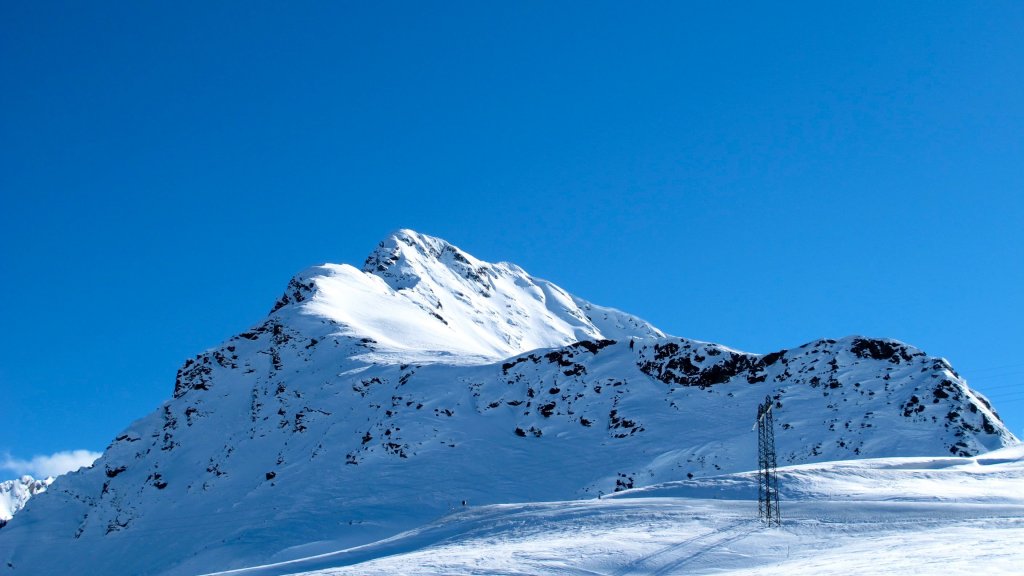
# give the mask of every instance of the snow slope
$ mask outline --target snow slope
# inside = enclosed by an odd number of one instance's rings
[[[295,575],[316,576],[423,574],[777,574],[782,575],[871,574],[1020,574],[1024,553],[1019,546],[1024,534],[1024,450],[1017,446],[974,458],[893,458],[801,465],[780,469],[781,508],[785,519],[781,528],[767,528],[756,521],[756,480],[747,472],[629,490],[601,500],[495,505],[465,510],[382,542],[272,566],[262,566],[230,572],[237,576]]]
[[[986,399],[973,392],[946,361],[894,340],[853,337],[821,340],[765,355],[743,353],[719,345],[666,336],[644,321],[620,311],[593,305],[510,264],[486,264],[441,240],[403,229],[379,244],[361,269],[326,264],[296,275],[265,321],[184,363],[178,373],[172,399],[123,430],[93,467],[61,477],[0,533],[0,574],[46,574],[58,571],[72,558],[92,574],[189,574],[285,560],[371,543],[441,518],[468,502],[470,506],[577,499],[691,477],[697,479],[748,470],[756,459],[751,423],[756,405],[768,394],[775,400],[779,462],[783,465],[890,456],[970,456],[1016,443]]]

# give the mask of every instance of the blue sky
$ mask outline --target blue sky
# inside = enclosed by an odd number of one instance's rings
[[[386,233],[403,226],[446,238],[483,260],[511,260],[587,299],[638,314],[670,333],[762,353],[848,333],[895,337],[950,359],[970,382],[991,397],[1015,434],[1024,435],[1024,306],[1024,105],[1024,6],[1019,3],[860,3],[843,6],[795,3],[720,8],[708,3],[355,3],[141,3],[116,7],[36,2],[0,6],[0,276],[0,386],[5,407],[0,452],[20,461],[72,449],[102,450],[117,432],[170,397],[176,368],[187,358],[262,319],[293,273],[321,261],[359,263]]]

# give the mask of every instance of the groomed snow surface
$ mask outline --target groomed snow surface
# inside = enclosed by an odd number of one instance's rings
[[[756,483],[749,473],[662,484],[619,493],[603,499],[468,507],[430,524],[375,543],[280,564],[220,573],[249,576],[300,574],[314,576],[421,574],[749,574],[770,575],[877,574],[1022,574],[1024,563],[1024,446],[1014,446],[973,458],[887,458],[811,464],[779,469],[783,526],[769,529],[756,520]]]

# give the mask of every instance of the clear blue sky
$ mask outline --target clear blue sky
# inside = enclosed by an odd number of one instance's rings
[[[0,450],[21,458],[70,449],[102,450],[118,431],[171,396],[176,368],[188,357],[260,321],[295,272],[322,261],[360,263],[378,241],[399,226],[441,236],[486,260],[509,260],[592,301],[636,313],[671,333],[764,353],[822,337],[862,334],[897,338],[949,359],[977,387],[991,396],[1015,434],[1024,435],[1024,78],[1024,3],[786,3],[720,8],[711,3],[477,2],[173,3],[94,3],[6,2],[0,8],[0,298],[0,386],[3,405]]]

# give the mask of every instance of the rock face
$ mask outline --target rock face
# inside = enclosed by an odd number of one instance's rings
[[[12,519],[14,514],[21,510],[32,496],[45,492],[46,488],[53,482],[53,478],[37,480],[27,474],[19,479],[0,482],[0,528],[2,528]]]
[[[293,278],[265,321],[186,362],[178,372],[172,399],[119,435],[92,468],[61,477],[0,534],[0,575],[57,573],[71,558],[88,573],[191,574],[280,560],[372,541],[436,518],[467,504],[584,498],[659,482],[756,468],[756,437],[751,431],[756,406],[767,395],[774,398],[779,465],[866,457],[974,454],[1017,442],[985,399],[971,390],[946,361],[894,340],[856,337],[818,341],[765,355],[742,353],[719,345],[668,336],[637,317],[586,302],[512,264],[482,262],[443,241],[403,229],[382,242],[360,270],[343,264],[314,267]]]

